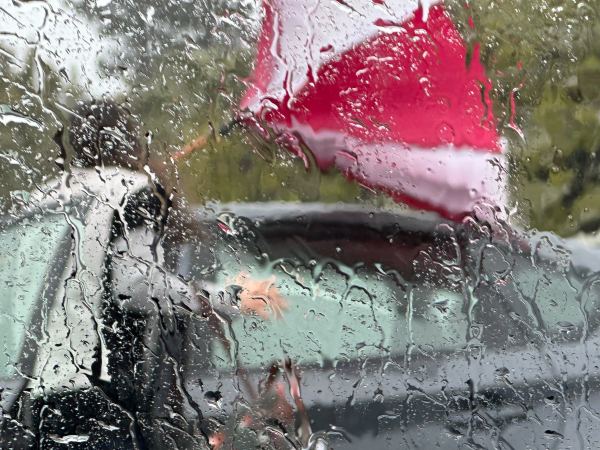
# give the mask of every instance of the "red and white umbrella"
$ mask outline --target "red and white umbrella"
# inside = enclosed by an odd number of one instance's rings
[[[468,62],[466,44],[441,3],[423,6],[416,0],[263,0],[264,15],[256,62],[241,106],[279,132],[293,132],[308,145],[322,171],[335,166],[347,176],[373,188],[385,191],[398,200],[452,217],[459,217],[471,211],[478,202],[486,201],[496,206],[504,205],[504,157],[489,96],[491,85],[480,62],[477,47]]]

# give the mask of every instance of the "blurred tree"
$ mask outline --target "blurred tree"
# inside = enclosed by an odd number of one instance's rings
[[[0,210],[5,211],[10,208],[13,199],[17,199],[28,192],[34,191],[40,185],[50,179],[60,175],[67,159],[58,148],[57,140],[62,138],[59,132],[63,126],[63,118],[60,106],[65,95],[72,96],[76,89],[65,88],[59,74],[51,70],[41,61],[35,61],[35,53],[32,52],[22,60],[13,59],[10,54],[0,54],[0,122],[0,168],[2,175],[0,183]]]
[[[536,1],[528,0],[484,0],[470,3],[451,2],[451,9],[469,42],[481,44],[481,57],[494,83],[493,97],[502,134],[508,139],[512,163],[512,195],[524,220],[531,226],[568,235],[580,231],[595,231],[600,225],[599,179],[600,173],[596,156],[600,145],[600,4],[598,0],[581,1],[567,0]],[[469,17],[473,19],[474,27],[469,27]]]
[[[125,76],[129,92],[119,100],[142,120],[151,151],[161,153],[168,165],[169,156],[199,135],[212,132],[208,143],[180,165],[181,184],[191,202],[211,200],[230,201],[293,200],[356,201],[356,197],[373,197],[372,192],[363,192],[337,174],[322,175],[315,170],[308,172],[287,153],[279,152],[274,144],[237,129],[226,138],[219,138],[218,130],[236,114],[236,106],[244,86],[243,79],[248,74],[253,57],[254,40],[258,23],[257,2],[206,0],[198,2],[151,0],[142,6],[127,0],[114,0],[108,3],[86,3],[85,13],[106,23],[102,34],[118,38],[124,50],[104,67],[106,73]]]

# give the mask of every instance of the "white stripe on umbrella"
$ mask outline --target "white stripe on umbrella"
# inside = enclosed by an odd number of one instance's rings
[[[466,211],[471,211],[479,204],[485,203],[494,206],[506,204],[506,187],[508,164],[505,153],[492,153],[475,150],[468,147],[459,147],[444,145],[428,148],[395,142],[377,143],[366,143],[339,132],[330,130],[315,132],[309,127],[296,122],[290,129],[276,128],[278,132],[296,133],[313,153],[319,167],[325,170],[333,167],[368,187],[387,192],[406,203],[436,211],[450,217],[459,217]],[[499,144],[504,148],[506,143]]]

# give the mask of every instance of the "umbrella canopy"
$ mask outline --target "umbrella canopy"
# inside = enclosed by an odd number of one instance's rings
[[[417,0],[264,0],[263,5],[264,15],[256,62],[241,106],[277,131],[294,133],[306,143],[322,171],[335,166],[348,177],[374,188],[385,191],[398,200],[454,217],[469,213],[478,202],[486,201],[500,207],[504,202],[504,158],[489,97],[491,85],[480,62],[477,46],[469,59],[466,44],[441,3],[422,7]]]

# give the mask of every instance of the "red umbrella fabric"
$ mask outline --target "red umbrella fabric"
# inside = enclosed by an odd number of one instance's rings
[[[489,96],[491,85],[480,62],[477,46],[468,62],[466,44],[442,4],[422,6],[415,0],[263,0],[264,15],[256,62],[241,106],[279,132],[296,133],[312,151],[321,171],[336,167],[348,177],[368,186],[387,192],[398,200],[454,218],[468,213],[482,200],[502,207],[505,195],[504,156]]]

